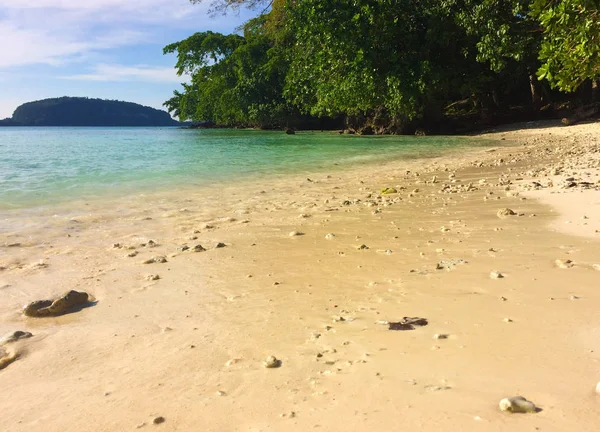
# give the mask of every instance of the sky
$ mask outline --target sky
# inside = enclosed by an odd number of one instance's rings
[[[184,39],[195,32],[208,30],[231,33],[252,15],[247,11],[209,17],[206,4],[192,4],[187,0],[0,0],[0,119],[11,116],[16,107],[24,102],[62,96],[81,96],[128,101],[163,109],[162,105],[186,78],[176,76],[174,55],[162,55],[162,48],[170,43]]]

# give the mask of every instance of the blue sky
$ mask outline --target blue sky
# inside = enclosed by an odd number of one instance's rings
[[[229,33],[250,17],[252,13],[244,11],[211,17],[207,14],[207,4],[190,4],[188,0],[0,0],[0,38],[2,45],[0,52],[0,118],[10,117],[15,108],[22,103],[45,98],[64,96],[83,96],[124,100],[159,108],[185,78],[177,76],[173,68],[175,61],[174,56],[162,56],[162,48],[167,44],[183,39],[195,32],[209,30]]]

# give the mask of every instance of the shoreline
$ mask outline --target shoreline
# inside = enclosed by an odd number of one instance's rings
[[[318,174],[308,180],[305,174],[224,187],[218,190],[131,197],[113,202],[109,210],[100,205],[63,217],[51,218],[24,233],[0,233],[0,335],[17,330],[31,331],[34,337],[14,344],[22,356],[1,372],[6,388],[0,399],[13,430],[79,431],[124,430],[153,427],[152,418],[164,416],[163,430],[342,430],[391,430],[401,425],[424,430],[508,430],[593,430],[599,418],[595,393],[600,347],[597,337],[599,298],[596,294],[600,212],[580,209],[595,199],[598,170],[599,123],[571,127],[497,133],[486,137],[499,141],[495,147],[424,160],[401,161]],[[34,319],[21,317],[18,309],[28,301],[54,297],[69,289],[86,290],[99,301],[93,307],[55,318]],[[501,413],[496,406],[502,397],[523,395],[543,409],[540,413],[520,416]],[[389,331],[383,322],[395,322],[406,316],[427,318],[429,325],[410,331]],[[271,354],[283,361],[279,369],[265,369],[261,362]],[[200,243],[208,250],[199,254],[178,249]],[[140,264],[158,254],[168,258],[165,264]],[[524,216],[497,217],[497,211],[507,207]],[[548,206],[572,197],[559,213]],[[384,187],[394,187],[399,193],[381,196]],[[577,185],[560,189],[570,176]],[[157,281],[147,280],[149,273],[161,276]],[[152,238],[158,246],[142,247]],[[556,260],[573,264],[561,269]],[[504,278],[489,277],[499,271]]]

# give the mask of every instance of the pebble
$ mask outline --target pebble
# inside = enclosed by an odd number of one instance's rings
[[[560,260],[560,259],[555,261],[556,265],[560,268],[565,269],[573,267],[574,263],[570,260]]]
[[[293,231],[289,233],[290,238],[291,237],[294,237],[303,235],[303,233],[297,231]]]
[[[517,396],[503,399],[499,402],[499,406],[500,410],[513,413],[532,413],[537,411],[536,406],[531,402],[521,396]]]
[[[146,276],[146,280],[151,281],[155,281],[160,279],[160,277],[159,275],[151,274]]]
[[[220,242],[216,244],[215,248],[222,248],[226,247],[226,244],[221,242]]]
[[[359,250],[366,250],[370,248],[364,244],[361,245],[356,248]]]
[[[267,368],[277,368],[281,366],[281,361],[277,359],[277,358],[273,356],[268,356],[264,362],[264,367]]]
[[[203,252],[207,250],[201,245],[199,243],[192,248],[193,253],[194,252]]]
[[[435,334],[433,337],[434,339],[439,340],[448,339],[449,335],[447,334]]]
[[[153,418],[153,424],[157,425],[165,422],[165,418],[161,416],[160,416]]]
[[[162,256],[156,256],[144,261],[143,260],[143,264],[162,263],[166,263],[167,261],[166,257]]]
[[[497,271],[494,271],[490,273],[490,278],[495,279],[499,279],[504,278],[504,275]]]
[[[497,215],[497,216],[501,218],[509,216],[513,216],[517,214],[513,211],[514,210],[507,208],[502,209],[498,210]]]
[[[1,339],[0,340],[0,344],[9,343],[15,342],[19,340],[29,338],[33,336],[32,333],[28,332],[20,331],[15,331],[6,335]]]
[[[334,234],[330,233],[329,233],[325,235],[325,238],[328,239],[332,239],[336,236]]]

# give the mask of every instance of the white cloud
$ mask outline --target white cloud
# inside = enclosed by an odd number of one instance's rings
[[[200,30],[204,28],[223,29],[230,28],[232,21],[231,17],[210,19],[206,16],[207,4],[193,5],[187,0],[0,0],[0,39],[4,46],[9,48],[0,51],[0,69],[33,64],[59,65],[84,59],[89,56],[111,49],[143,42],[161,44],[171,43],[171,39],[163,40],[169,29],[181,29]]]
[[[156,82],[167,82],[180,83],[188,80],[187,76],[177,76],[174,67],[155,67],[146,65],[128,66],[109,64],[100,64],[95,66],[91,73],[66,76],[60,77],[64,79],[91,81],[121,81]]]

